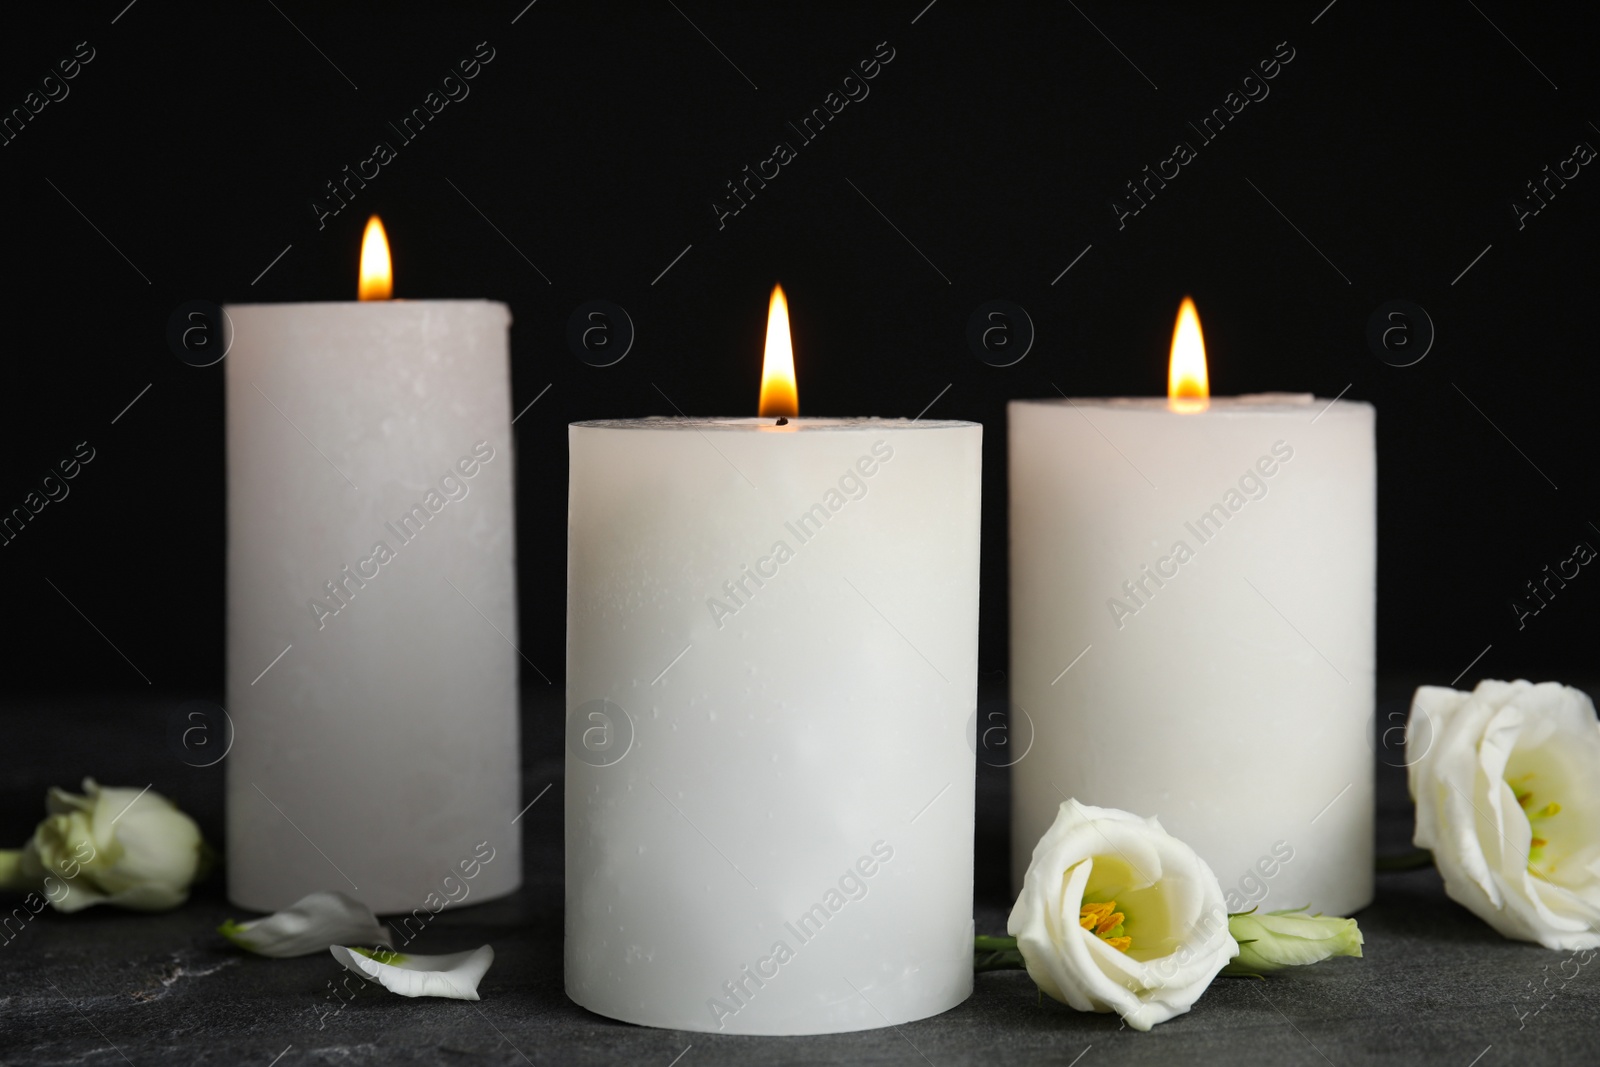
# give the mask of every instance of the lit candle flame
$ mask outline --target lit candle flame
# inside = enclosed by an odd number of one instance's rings
[[[798,417],[798,395],[794,365],[791,333],[786,298],[780,284],[774,286],[770,301],[758,411],[759,418]]]
[[[1169,409],[1183,413],[1194,413],[1204,411],[1209,407],[1209,388],[1206,357],[1202,332],[1195,304],[1187,295],[1180,306],[1172,338],[1169,365]]]
[[[387,300],[392,296],[392,268],[390,251],[384,228],[379,217],[374,214],[368,221],[363,238],[359,272],[358,299],[362,301]]]

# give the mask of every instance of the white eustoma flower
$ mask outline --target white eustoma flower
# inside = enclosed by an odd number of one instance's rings
[[[217,930],[239,947],[263,956],[285,958],[309,955],[343,943],[392,946],[391,930],[379,922],[369,907],[340,892],[318,891],[307,895],[288,908],[263,918],[242,923],[227,920]]]
[[[1129,1025],[1141,1031],[1187,1011],[1239,949],[1228,929],[1228,918],[1220,883],[1208,865],[1187,845],[1168,834],[1155,818],[1142,818],[1123,811],[1089,806],[1070,800],[1062,804],[1052,826],[1039,841],[1006,929],[1016,939],[1029,975],[1045,993],[1079,1011],[1118,1012]]]
[[[102,787],[86,777],[82,796],[51,787],[46,802],[48,816],[39,823],[31,840],[20,850],[0,850],[0,886],[39,890],[58,911],[73,912],[102,902],[137,910],[167,910],[183,903],[200,868],[202,839],[197,825],[168,799],[148,789]]]
[[[1421,755],[1408,754],[1410,791],[1416,803],[1415,845],[1432,851],[1449,896],[1474,912],[1507,937],[1537,942],[1549,948],[1573,950],[1600,946],[1600,724],[1588,695],[1557,683],[1484,681],[1471,694],[1440,687],[1420,687],[1414,695],[1407,737],[1431,736],[1431,742]]]
[[[473,951],[437,956],[414,955],[335,945],[328,950],[344,967],[363,977],[375,980],[391,991],[406,997],[431,996],[473,1001],[480,1000],[476,987],[495,959],[492,946],[484,945]]]

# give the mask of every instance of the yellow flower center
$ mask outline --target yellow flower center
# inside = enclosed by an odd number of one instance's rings
[[[1125,953],[1131,948],[1132,938],[1123,934],[1124,913],[1116,910],[1116,901],[1083,903],[1080,909],[1079,923],[1082,928],[1090,931],[1114,948]]]
[[[1508,780],[1518,803],[1528,818],[1532,832],[1528,857],[1530,872],[1541,877],[1548,875],[1550,870],[1537,870],[1534,865],[1544,860],[1544,850],[1549,842],[1546,836],[1548,829],[1540,825],[1561,813],[1562,809],[1558,802],[1552,800],[1535,809],[1535,791],[1525,784],[1535,775],[1531,773],[1519,776],[1514,782]]]

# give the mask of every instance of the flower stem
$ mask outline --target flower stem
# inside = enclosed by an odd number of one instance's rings
[[[1017,949],[1017,941],[1016,937],[979,935],[974,938],[976,951],[1005,951]]]
[[[974,938],[974,972],[1010,969],[1025,969],[1025,963],[1018,948],[1016,938],[979,935]]]
[[[22,877],[21,866],[23,850],[17,849],[0,849],[0,889],[19,890],[29,888],[31,883]]]

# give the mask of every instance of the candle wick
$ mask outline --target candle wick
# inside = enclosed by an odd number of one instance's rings
[[[775,424],[777,426],[784,426],[788,424],[788,420],[787,417],[780,416],[777,420]]]

